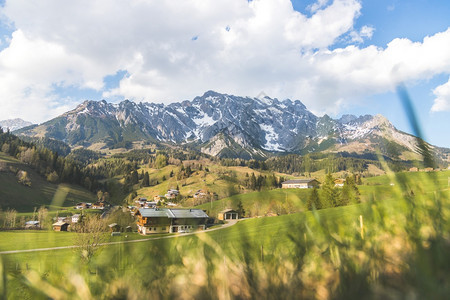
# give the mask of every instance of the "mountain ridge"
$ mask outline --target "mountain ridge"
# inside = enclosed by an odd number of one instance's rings
[[[337,120],[325,115],[321,117],[311,113],[300,100],[296,100],[271,98],[262,93],[257,97],[251,98],[218,93],[213,91],[207,91],[202,96],[198,96],[193,99],[166,105],[146,102],[137,103],[127,100],[114,104],[104,101],[86,100],[75,108],[45,123],[24,128],[16,132],[21,135],[51,138],[63,141],[74,147],[78,146],[89,147],[94,144],[102,144],[107,148],[122,143],[131,143],[141,141],[148,143],[165,143],[191,146],[204,153],[219,157],[262,158],[278,153],[304,153],[320,151],[338,151],[343,149],[359,151],[375,151],[378,143],[392,144],[387,147],[394,151],[394,156],[399,157],[405,152],[410,152],[410,156],[418,153],[416,137],[398,130],[384,117],[380,115],[373,116],[369,115],[360,116],[344,115]]]
[[[15,118],[13,119],[1,120],[0,123],[0,127],[1,127],[6,130],[8,129],[11,131],[19,130],[20,129],[34,124],[32,123],[24,120],[20,118]]]

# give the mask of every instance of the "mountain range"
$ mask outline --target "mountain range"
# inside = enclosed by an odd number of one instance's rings
[[[188,100],[167,105],[154,103],[137,103],[127,100],[114,104],[104,101],[85,101],[74,109],[42,124],[30,126],[17,130],[16,134],[32,137],[56,139],[64,142],[73,147],[81,146],[93,149],[125,147],[144,147],[149,144],[180,144],[194,148],[204,153],[220,157],[263,158],[280,153],[304,153],[323,151],[343,151],[360,153],[378,151],[393,158],[412,159],[418,157],[417,137],[398,130],[382,115],[367,115],[361,116],[345,115],[336,120],[327,115],[319,116],[313,115],[300,100],[279,100],[262,94],[254,98],[229,95],[208,91],[204,95]],[[441,158],[448,159],[448,149],[430,146]]]
[[[32,125],[34,123],[29,122],[19,118],[14,118],[16,119],[1,120],[0,123],[0,127],[1,127],[6,130],[9,129],[10,131],[14,131],[22,128],[25,127]]]

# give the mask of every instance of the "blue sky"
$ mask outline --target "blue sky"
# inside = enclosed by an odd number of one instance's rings
[[[192,98],[209,90],[245,96],[255,96],[263,91],[271,97],[299,99],[313,112],[320,115],[326,113],[334,117],[344,114],[383,114],[400,130],[412,132],[395,91],[396,83],[403,82],[411,96],[427,141],[436,145],[450,147],[450,137],[447,133],[450,122],[450,1],[428,0],[403,1],[397,0],[322,0],[314,1],[292,0],[215,0],[174,2],[170,0],[148,1],[131,0],[113,4],[106,0],[82,0],[71,3],[55,0],[42,0],[35,2],[24,0],[0,0],[0,119],[19,117],[35,122],[42,122],[72,108],[86,99],[117,101],[124,99],[168,103]]]

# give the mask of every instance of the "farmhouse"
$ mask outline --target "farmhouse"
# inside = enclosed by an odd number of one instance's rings
[[[239,213],[235,210],[231,209],[227,209],[218,213],[218,219],[221,220],[239,219]]]
[[[110,205],[107,202],[103,201],[99,201],[95,203],[90,207],[93,209],[99,209],[103,210],[104,209],[108,206]]]
[[[92,204],[91,203],[79,202],[81,203],[77,203],[75,207],[77,209],[88,209],[90,208]]]
[[[345,179],[344,179],[338,178],[340,179],[335,179],[334,181],[335,187],[343,187],[345,182]]]
[[[320,182],[315,179],[296,179],[294,180],[290,180],[282,182],[282,188],[286,189],[289,188],[309,188],[318,187],[320,183]]]
[[[74,214],[73,216],[72,214],[71,221],[73,223],[78,223],[80,221],[81,217],[81,215],[79,214]]]
[[[54,231],[68,231],[68,226],[70,225],[66,222],[60,221],[57,222],[52,225]]]
[[[198,190],[193,196],[194,199],[206,199],[208,195],[208,192],[203,190]]]
[[[179,195],[179,191],[175,189],[171,189],[169,190],[168,190],[166,194],[163,196],[167,199],[174,199]]]
[[[206,227],[206,223],[209,217],[203,210],[197,209],[159,208],[140,208],[135,214],[138,218],[137,226],[139,233],[144,235],[156,233],[190,232],[197,230],[204,230]]]
[[[40,229],[40,225],[39,221],[27,221],[25,224],[25,229]]]

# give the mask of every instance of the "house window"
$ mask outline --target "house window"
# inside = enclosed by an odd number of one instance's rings
[[[162,227],[161,230],[166,230],[166,227]]]

